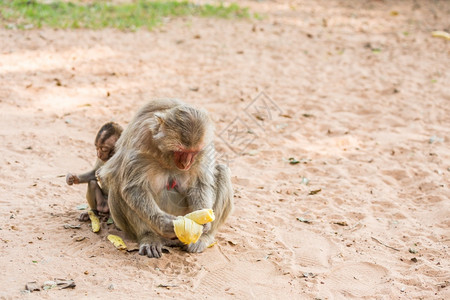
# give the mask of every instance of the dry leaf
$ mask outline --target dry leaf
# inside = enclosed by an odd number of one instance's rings
[[[76,236],[74,240],[77,242],[84,241],[82,240],[86,239],[86,237],[78,236],[77,238]]]
[[[172,288],[173,287],[178,287],[178,285],[168,284],[160,284],[156,287],[162,287],[168,289]]]
[[[42,287],[44,291],[45,290],[48,290],[53,288],[57,286],[56,282],[54,281],[45,281]]]
[[[81,227],[81,225],[77,225],[65,224],[64,227],[66,229],[80,229]]]
[[[314,195],[322,191],[320,190],[322,189],[316,189],[318,190],[313,190],[309,192],[309,195]]]
[[[290,164],[297,164],[301,162],[292,157],[291,157],[289,158],[288,159]]]
[[[85,210],[89,207],[88,206],[87,204],[81,204],[77,206],[76,209],[79,210]]]
[[[340,222],[334,222],[334,224],[336,224],[340,226],[348,226],[347,222],[343,221],[338,221]]]
[[[25,287],[25,290],[32,292],[35,291],[40,291],[40,288],[36,281],[31,281],[33,282],[28,282]]]
[[[61,289],[71,288],[75,288],[76,284],[75,284],[74,280],[59,279],[55,279],[57,286]]]
[[[302,218],[303,217],[298,217],[297,220],[301,222],[310,224],[313,222],[311,220]]]

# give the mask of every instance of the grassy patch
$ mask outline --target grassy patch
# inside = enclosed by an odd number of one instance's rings
[[[247,8],[243,8],[236,4],[225,5],[221,4],[213,5],[209,4],[198,5],[185,1],[156,1],[142,0],[129,3],[119,3],[115,4],[105,1],[96,1],[86,4],[75,2],[64,2],[59,0],[42,2],[34,0],[0,0],[0,25],[9,28],[19,28],[23,29],[47,27],[58,28],[82,28],[99,29],[108,27],[132,30],[143,27],[150,29],[160,24],[165,17],[193,16],[228,18],[249,18],[250,14]]]

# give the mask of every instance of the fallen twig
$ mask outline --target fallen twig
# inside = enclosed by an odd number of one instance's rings
[[[379,240],[373,237],[371,237],[373,240],[386,247],[392,249],[396,251],[400,251],[399,249],[392,247],[388,245],[387,245]]]

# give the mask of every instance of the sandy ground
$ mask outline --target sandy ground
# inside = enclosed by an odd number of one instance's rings
[[[0,30],[0,264],[0,299],[113,298],[250,298],[273,299],[281,297],[303,299],[450,299],[450,147],[450,41],[430,36],[433,30],[450,30],[450,1],[309,1],[242,1],[266,17],[261,20],[227,20],[188,18],[168,20],[160,30],[134,32],[73,30]],[[103,224],[99,234],[92,233],[88,223],[81,223],[81,229],[64,229],[63,224],[79,224],[77,206],[84,203],[85,186],[67,187],[64,174],[88,170],[95,160],[94,137],[101,124],[112,119],[125,125],[144,102],[156,97],[176,97],[208,110],[215,122],[220,159],[230,165],[233,175],[235,211],[217,235],[217,245],[198,255],[173,249],[158,260],[116,250],[105,237],[110,233],[123,235],[111,225]],[[41,283],[56,278],[74,279],[76,288],[24,293],[25,284],[30,281]],[[300,163],[289,164],[291,156]]]

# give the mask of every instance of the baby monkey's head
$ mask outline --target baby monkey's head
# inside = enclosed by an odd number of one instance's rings
[[[114,122],[108,122],[101,127],[97,134],[95,140],[95,144],[97,152],[97,157],[104,162],[105,162],[114,155],[115,151],[115,145],[121,134],[123,129],[120,125]]]

